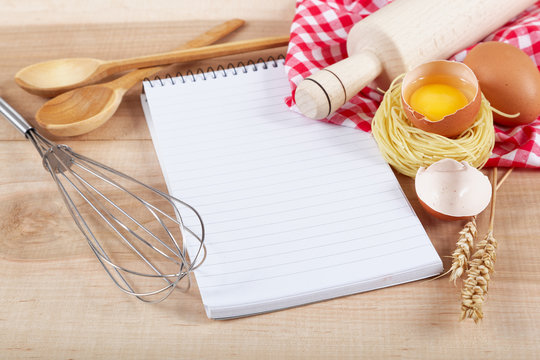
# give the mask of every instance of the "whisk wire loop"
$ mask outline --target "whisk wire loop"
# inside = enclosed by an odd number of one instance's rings
[[[205,238],[205,231],[204,224],[200,215],[195,208],[182,201],[156,189],[149,187],[145,184],[138,181],[126,175],[86,157],[73,152],[68,148],[73,157],[80,159],[88,163],[96,165],[108,171],[125,178],[142,186],[156,193],[168,201],[174,210],[176,218],[171,217],[170,215],[141,198],[126,188],[120,185],[116,182],[112,180],[97,169],[87,167],[83,167],[79,162],[74,164],[80,167],[91,173],[111,185],[127,193],[147,207],[164,228],[164,229],[171,238],[177,249],[180,253],[185,254],[185,249],[180,249],[177,241],[164,224],[162,220],[156,213],[158,213],[167,219],[175,223],[191,235],[197,238],[203,245],[193,257],[192,264],[198,263],[196,267],[191,268],[193,271],[203,261],[197,262],[201,250],[205,252],[206,250],[201,240]],[[182,219],[180,212],[175,204],[175,201],[194,213],[201,225],[201,236],[197,235],[184,225]],[[173,251],[164,243],[157,239],[159,241],[170,250]]]
[[[130,285],[128,281],[123,277],[118,268],[114,268],[117,274],[118,278],[122,280],[125,286],[125,287],[117,281],[116,277],[110,272],[109,268],[105,265],[104,260],[109,264],[113,264],[93,234],[88,225],[69,196],[67,196],[67,191],[59,180],[55,178],[58,176],[47,166],[47,168],[51,173],[59,189],[63,199],[76,224],[87,240],[88,244],[107,273],[112,280],[123,292],[134,295],[143,301],[145,301],[144,296],[147,294],[137,294]]]
[[[168,201],[172,207],[176,218],[170,216],[170,215],[143,199],[138,198],[137,196],[127,189],[118,185],[118,188],[143,202],[145,206],[152,209],[167,219],[181,227],[200,242],[201,246],[192,258],[193,257],[191,270],[194,270],[201,265],[206,257],[206,247],[204,246],[205,230],[204,223],[201,216],[197,210],[187,203],[181,200],[159,190],[151,187],[129,176],[96,161],[74,152],[67,147],[73,157],[87,163],[92,164],[141,186],[155,193]],[[175,203],[180,204],[195,215],[197,220],[201,227],[200,230],[200,235],[197,234],[183,224],[181,213]],[[201,251],[203,257],[198,261]],[[104,175],[103,180],[109,182]]]
[[[109,204],[136,224],[139,228],[152,237],[175,255],[183,255],[175,238],[168,230],[167,233],[172,241],[175,245],[178,251],[178,254],[164,242],[162,241],[143,225],[128,213],[117,205],[95,187],[80,176],[76,172],[72,172],[73,176],[87,189],[90,189],[98,195]],[[124,224],[108,210],[104,206],[101,211],[95,208],[93,209],[97,212],[103,211],[121,227],[133,235],[144,244],[148,246],[166,258],[179,264],[180,263],[151,244],[131,229]],[[117,186],[118,189],[124,190],[129,193],[136,199],[146,205],[146,202],[106,177],[79,164],[75,164],[75,165],[97,176],[110,184]],[[158,220],[161,225],[165,227],[162,220],[158,217],[152,209],[148,209],[157,220]],[[100,204],[99,200],[94,196],[92,192],[87,192],[97,204]],[[85,195],[80,192],[81,197]],[[66,181],[70,181],[67,177]],[[140,255],[143,259],[145,258],[141,255]]]

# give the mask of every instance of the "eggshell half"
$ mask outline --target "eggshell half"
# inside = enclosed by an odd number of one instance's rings
[[[444,220],[455,220],[467,218],[477,215],[487,207],[491,199],[492,188],[489,179],[478,170],[470,166],[466,161],[458,162],[452,159],[443,159],[433,164],[427,168],[421,167],[416,174],[415,183],[416,192],[422,206],[431,214]]]
[[[481,94],[476,76],[470,68],[462,63],[451,61],[440,60],[425,63],[408,72],[403,79],[401,99],[404,112],[413,125],[422,130],[448,137],[455,137],[459,135],[469,128],[474,123],[480,108],[481,102]],[[471,101],[464,107],[438,121],[430,121],[422,114],[414,110],[407,102],[413,90],[411,90],[411,84],[418,80],[418,79],[438,75],[447,75],[461,79],[475,86],[475,92]]]

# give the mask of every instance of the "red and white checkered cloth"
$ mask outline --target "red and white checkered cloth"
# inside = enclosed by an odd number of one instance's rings
[[[287,104],[294,108],[294,93],[297,85],[301,80],[315,72],[346,57],[346,40],[348,32],[354,24],[391,1],[392,0],[298,0],[296,6],[296,14],[292,23],[290,41],[285,63],[286,69],[292,90],[292,96],[286,99]],[[495,124],[496,144],[487,166],[540,168],[540,118],[530,124],[508,129]],[[518,47],[528,54],[538,67],[540,63],[540,0],[507,24],[486,37],[484,41],[499,41],[508,43]],[[336,112],[324,120],[333,123],[356,127],[365,131],[370,131],[370,123],[383,97],[374,89],[367,87]],[[452,60],[462,61],[470,48],[453,55]]]

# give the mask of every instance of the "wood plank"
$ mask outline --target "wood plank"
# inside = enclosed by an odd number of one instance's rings
[[[263,21],[281,19],[291,21],[294,14],[294,2],[286,0],[270,1],[259,1],[248,4],[241,0],[229,0],[225,3],[217,3],[212,0],[200,0],[196,1],[180,0],[171,1],[161,0],[152,3],[142,0],[124,1],[112,4],[107,0],[95,0],[91,2],[74,2],[67,0],[57,0],[53,1],[32,1],[23,3],[15,1],[4,1],[2,5],[3,10],[0,14],[0,23],[11,26],[42,24],[109,24],[114,23],[127,24],[132,23],[183,22],[195,20],[213,21],[238,17],[250,21]]]

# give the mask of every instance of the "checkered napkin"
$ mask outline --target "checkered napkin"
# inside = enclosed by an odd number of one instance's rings
[[[294,92],[299,82],[313,73],[346,57],[346,40],[348,32],[354,24],[391,1],[387,0],[298,0],[296,6],[296,14],[292,23],[290,41],[285,63],[286,69],[292,90],[292,95],[286,99],[287,104],[294,109]],[[487,166],[540,168],[540,117],[531,124],[510,128],[495,125],[496,137],[496,144]],[[484,41],[501,41],[517,46],[527,53],[536,64],[540,66],[540,0],[538,2],[501,28],[489,35]],[[375,89],[367,87],[324,121],[358,128],[365,131],[370,131],[370,122],[383,98]],[[452,60],[462,61],[470,48],[461,51],[453,56]]]

